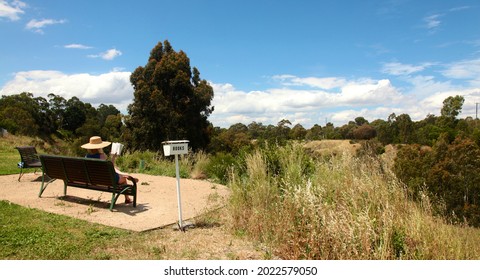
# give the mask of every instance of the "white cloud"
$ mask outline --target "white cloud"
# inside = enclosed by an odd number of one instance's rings
[[[64,48],[71,49],[91,49],[92,47],[81,44],[67,44],[69,45],[64,45]]]
[[[344,107],[356,108],[383,105],[394,105],[402,102],[403,98],[399,92],[392,86],[389,80],[377,80],[366,79],[347,81],[342,78],[327,78],[333,80],[341,80],[343,85],[333,88],[329,91],[314,89],[297,89],[284,87],[285,83],[281,84],[283,88],[272,88],[267,90],[246,92],[237,90],[230,84],[220,84],[210,83],[214,89],[215,95],[213,102],[215,109],[209,120],[216,126],[227,127],[236,122],[248,124],[253,121],[269,124],[276,124],[282,119],[289,119],[293,124],[300,123],[307,128],[316,123],[323,123],[325,118],[332,118],[332,111]],[[309,85],[312,77],[305,79],[289,75],[275,76],[282,81],[287,80],[306,81]],[[314,80],[323,80],[321,77]]]
[[[112,60],[116,57],[122,55],[122,52],[114,48],[113,48],[99,54],[94,55],[90,55],[87,57],[93,58],[97,58],[99,57],[105,60]]]
[[[465,97],[464,108],[460,117],[475,116],[475,103],[480,101],[480,58],[479,60],[461,61],[445,65],[428,62],[416,65],[403,64],[398,62],[387,64],[383,67],[383,71],[400,76],[402,83],[402,88],[397,88],[389,79],[381,79],[377,80],[369,78],[350,80],[340,77],[299,77],[292,75],[278,75],[271,78],[280,85],[266,90],[245,92],[237,89],[231,84],[219,84],[211,83],[214,89],[215,95],[213,102],[215,109],[209,120],[216,126],[227,127],[237,122],[248,124],[254,121],[263,123],[276,125],[281,119],[288,119],[294,124],[299,123],[308,129],[315,124],[325,125],[326,122],[331,122],[338,127],[361,116],[370,121],[378,119],[387,119],[390,114],[407,114],[415,121],[422,120],[429,114],[439,115],[445,99],[450,96],[460,95]],[[434,65],[440,67],[445,67],[443,73],[448,80],[430,75],[411,75],[420,72]],[[456,83],[455,79],[469,79],[470,86],[462,81],[461,86]]]
[[[23,9],[27,6],[24,2],[15,0],[13,1],[0,0],[0,18],[7,18],[10,20],[15,21],[20,19],[20,14],[24,14],[25,13]]]
[[[316,77],[310,77],[302,78],[291,75],[277,75],[272,77],[273,79],[279,81],[286,86],[307,86],[315,88],[326,89],[330,89],[337,88],[343,86],[346,82],[345,78],[333,77],[320,78]]]
[[[32,30],[33,32],[42,34],[44,33],[43,28],[44,28],[49,25],[62,24],[66,22],[66,20],[64,20],[44,19],[40,20],[33,19],[29,21],[26,26],[26,29]]]
[[[133,99],[133,88],[130,82],[130,72],[111,72],[98,75],[93,75],[85,73],[75,74],[67,74],[57,71],[50,71],[39,70],[35,71],[16,72],[14,78],[6,84],[0,91],[0,95],[5,95],[18,94],[22,92],[29,92],[37,96],[47,97],[50,92],[68,99],[75,96],[84,102],[88,102],[97,107],[100,103],[111,104],[124,113],[126,113],[126,109]]]
[[[480,57],[479,59],[467,60],[457,62],[447,65],[447,69],[441,72],[443,75],[449,78],[458,79],[472,79],[480,82]]]
[[[418,72],[420,72],[433,65],[435,65],[435,63],[429,63],[431,62],[424,63],[417,65],[405,64],[397,62],[392,62],[388,63],[385,63],[382,68],[382,72],[385,73],[392,75],[409,75]]]
[[[458,6],[460,7],[456,7],[449,9],[450,12],[454,12],[466,10],[471,8],[471,6]]]
[[[413,77],[409,77],[406,81],[411,84],[411,86],[406,93],[409,95],[415,96],[418,98],[424,98],[440,92],[450,91],[455,89],[456,87],[452,85],[451,81],[440,81],[436,80],[434,76],[426,76],[418,75]]]
[[[480,87],[475,88],[461,89],[440,92],[431,95],[422,100],[419,104],[419,107],[432,113],[436,115],[440,115],[440,111],[443,106],[443,101],[450,96],[454,96],[459,95],[464,97],[465,101],[462,110],[462,112],[459,117],[463,118],[467,116],[475,116],[475,103],[480,101]]]
[[[428,29],[434,29],[440,26],[441,23],[440,18],[443,15],[439,14],[435,14],[423,18],[424,21],[426,25],[424,26]]]
[[[377,119],[386,119],[391,114],[409,114],[412,120],[422,120],[429,114],[439,115],[443,100],[449,96],[462,95],[466,99],[461,117],[475,116],[475,103],[480,101],[480,86],[458,86],[453,79],[444,81],[428,75],[402,76],[402,81],[408,84],[399,89],[390,80],[365,78],[351,80],[339,77],[299,77],[291,75],[278,75],[274,80],[279,81],[277,85],[265,90],[245,91],[236,88],[231,84],[218,84],[211,82],[215,94],[212,104],[216,108],[209,119],[214,126],[227,127],[236,123],[249,124],[254,121],[267,125],[271,124],[276,125],[281,119],[289,119],[293,125],[299,123],[308,129],[315,124],[325,125],[326,122],[332,122],[339,127],[360,116],[370,121]],[[129,80],[131,72],[124,72],[120,69],[115,69],[110,72],[98,75],[82,73],[76,74],[66,74],[59,71],[28,71],[15,73],[14,78],[0,90],[0,95],[18,94],[22,92],[30,92],[37,96],[47,96],[50,92],[68,99],[74,96],[97,107],[101,103],[114,105],[125,114],[127,106],[133,102],[133,89]],[[472,79],[478,76],[474,61],[461,61],[447,66],[450,71],[445,74],[455,78],[466,77]],[[467,74],[450,70],[461,66],[469,70]]]

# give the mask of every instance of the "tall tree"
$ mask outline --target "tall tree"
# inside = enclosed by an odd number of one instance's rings
[[[66,102],[65,112],[64,110],[63,115],[63,126],[62,128],[75,133],[75,131],[83,125],[87,119],[87,114],[85,104],[75,96],[71,98]]]
[[[3,96],[0,100],[0,126],[5,128],[14,134],[16,133],[33,136],[37,135],[39,130],[39,126],[36,120],[40,120],[40,106],[34,98],[32,93],[25,92],[15,95]]]
[[[305,136],[306,139],[309,140],[319,140],[323,138],[323,134],[321,125],[315,124],[308,130],[306,135]]]
[[[120,111],[112,105],[106,105],[102,103],[102,104],[99,105],[97,109],[99,122],[102,126],[104,125],[106,121],[108,116],[112,116],[110,115],[116,116],[121,113],[120,112]]]
[[[306,133],[307,135],[307,131],[301,124],[297,124],[291,129],[290,134],[290,138],[292,139],[301,140],[305,139]]]
[[[395,121],[397,130],[398,136],[397,142],[402,144],[411,143],[412,139],[413,129],[413,123],[409,115],[407,114],[402,114],[398,116],[397,116]]]
[[[443,101],[443,106],[441,110],[441,115],[438,121],[439,126],[443,128],[445,131],[449,132],[452,141],[456,133],[453,130],[456,125],[458,121],[456,117],[461,113],[464,101],[464,97],[458,95],[454,97],[450,96]]]
[[[450,118],[454,119],[461,113],[464,101],[464,97],[458,95],[454,97],[451,96],[447,98],[443,101],[443,106],[441,110],[441,116],[443,117]]]
[[[175,52],[167,40],[163,44],[159,42],[152,50],[146,66],[139,66],[132,74],[130,79],[134,89],[134,102],[128,106],[129,117],[125,120],[129,145],[134,149],[147,150],[145,149],[160,150],[164,140],[188,139],[193,149],[206,148],[210,139],[210,124],[207,118],[214,111],[211,103],[214,93],[212,88],[206,80],[200,79],[200,72],[195,68],[191,69],[189,59],[183,51]]]

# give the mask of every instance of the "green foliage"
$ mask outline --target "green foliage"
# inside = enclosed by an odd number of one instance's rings
[[[71,99],[67,101],[67,106],[63,114],[63,119],[62,128],[74,132],[84,124],[87,119],[85,104],[76,97],[72,97]]]
[[[220,152],[212,156],[209,161],[205,168],[206,173],[209,178],[217,180],[220,184],[225,184],[227,183],[232,170],[236,166],[238,166],[238,158],[233,157],[232,154],[228,154]]]
[[[405,254],[407,244],[405,243],[406,239],[406,235],[404,230],[402,229],[398,229],[394,227],[392,231],[392,242],[391,246],[393,247],[393,252],[394,254],[396,259],[401,259],[403,254]]]
[[[469,223],[476,226],[480,226],[480,212],[478,211],[480,202],[480,188],[478,185],[480,175],[474,171],[480,169],[480,147],[471,139],[458,137],[450,144],[447,134],[443,134],[439,139],[432,149],[428,147],[424,147],[417,145],[411,145],[402,147],[398,153],[394,168],[395,172],[400,179],[407,184],[410,192],[413,196],[418,198],[422,191],[427,191],[433,196],[445,202],[446,209],[436,209],[449,216],[454,213],[452,218],[456,218],[461,222],[464,218]]]
[[[304,140],[307,133],[307,130],[300,124],[296,124],[291,130],[289,135],[289,139],[300,140]]]
[[[127,130],[126,135],[126,142],[133,150],[161,150],[162,142],[168,140],[189,139],[191,147],[195,150],[205,148],[209,141],[209,134],[208,129],[210,124],[207,120],[208,116],[213,112],[213,108],[210,104],[213,97],[213,90],[206,80],[201,80],[199,71],[195,68],[191,69],[189,59],[183,51],[175,52],[167,40],[163,44],[159,43],[152,49],[147,65],[139,67],[133,72],[130,79],[134,89],[134,102],[128,106],[129,117],[126,121]]]
[[[41,120],[39,105],[31,93],[24,92],[17,95],[3,96],[0,100],[0,127],[4,127],[12,133],[17,133],[32,136],[38,135],[40,126],[36,119]]]
[[[401,180],[408,185],[409,194],[414,197],[418,197],[425,188],[426,180],[425,176],[431,167],[432,161],[431,149],[415,144],[414,145],[400,146],[394,166],[394,170],[398,177]]]
[[[455,97],[450,96],[443,101],[443,106],[441,110],[441,116],[447,118],[451,119],[455,119],[461,112],[462,110],[463,104],[465,100],[463,96],[456,95]]]
[[[155,152],[149,151],[135,151],[130,153],[128,152],[116,159],[116,166],[124,172],[135,173],[139,172],[152,175],[156,175],[174,177],[176,176],[176,170],[174,158],[172,157],[167,158]],[[189,178],[192,168],[191,162],[189,162],[186,156],[180,156],[179,165],[179,174],[181,178]]]
[[[235,155],[240,153],[242,150],[247,149],[252,147],[252,140],[249,135],[247,126],[240,124],[234,124],[227,130],[223,129],[214,131],[212,135],[212,140],[209,146],[209,151],[213,153],[220,152],[226,152],[231,153]]]
[[[3,96],[0,100],[0,127],[7,129],[12,134],[18,135],[37,136],[49,141],[57,135],[72,143],[75,141],[80,142],[94,135],[99,135],[103,138],[119,142],[123,129],[122,117],[114,106],[101,104],[98,109],[93,108],[90,103],[84,103],[76,97],[73,97],[68,100],[54,94],[49,94],[49,101],[42,97],[36,97],[35,99],[31,93],[22,93],[17,95]]]

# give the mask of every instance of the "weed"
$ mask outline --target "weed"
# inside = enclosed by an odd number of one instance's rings
[[[165,245],[160,245],[162,246],[155,246],[151,248],[152,253],[158,258],[159,258],[166,253],[167,250]]]
[[[90,204],[86,211],[87,215],[91,215],[93,213],[99,211],[97,210],[96,210],[94,206],[91,204]]]

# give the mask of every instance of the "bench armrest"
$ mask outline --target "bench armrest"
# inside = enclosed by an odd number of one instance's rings
[[[136,184],[138,180],[137,180],[133,177],[129,175],[128,177],[127,175],[127,179],[130,180],[136,187]]]

